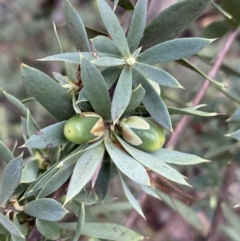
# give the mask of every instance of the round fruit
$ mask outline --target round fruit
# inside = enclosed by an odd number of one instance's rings
[[[83,112],[83,113],[75,115],[66,122],[64,126],[64,134],[67,139],[72,142],[78,144],[90,143],[95,141],[101,138],[103,135],[105,131],[105,125],[103,120],[100,116],[93,112]]]
[[[149,152],[156,151],[162,147],[165,141],[165,135],[162,128],[154,124],[154,123],[147,119],[142,117],[136,116],[130,116],[132,117],[125,118],[120,121],[120,129],[122,136],[128,143],[141,150]]]

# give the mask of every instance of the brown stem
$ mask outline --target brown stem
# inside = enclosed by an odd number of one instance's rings
[[[228,35],[227,35],[223,44],[216,58],[215,63],[209,73],[209,77],[214,78],[219,70],[220,67],[226,54],[234,40],[237,34],[237,30],[235,31],[230,31]],[[167,144],[166,143],[166,148],[174,148],[180,139],[181,135],[183,131],[190,121],[192,117],[186,116],[184,116],[180,121],[175,130],[175,132],[169,140]],[[209,81],[205,80],[200,89],[194,98],[192,102],[192,105],[196,105],[200,102],[204,95],[209,85]],[[128,228],[132,227],[136,220],[138,216],[138,215],[134,209],[130,214],[125,224]],[[147,195],[146,193],[142,192],[140,195],[139,202],[141,206],[142,206],[145,201],[146,201]],[[155,173],[150,173],[150,175],[155,175]]]
[[[38,230],[36,226],[36,224],[35,224],[27,239],[27,241],[39,241],[41,237],[41,234]]]

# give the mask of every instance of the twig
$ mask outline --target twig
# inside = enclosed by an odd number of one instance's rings
[[[218,225],[220,222],[222,218],[221,204],[226,200],[228,193],[228,188],[233,179],[235,170],[237,166],[236,163],[230,163],[226,171],[225,178],[224,178],[220,194],[218,201],[217,206],[215,210],[214,215],[211,226],[210,231],[208,237],[208,241],[218,241],[219,239],[219,235],[217,231],[218,229]]]
[[[210,71],[208,76],[212,78],[214,78],[219,70],[220,67],[226,54],[234,40],[237,34],[237,30],[235,31],[230,31],[228,35],[226,37],[221,49],[220,50],[216,58],[216,59],[215,63]],[[184,116],[180,121],[176,129],[175,128],[175,132],[169,140],[167,144],[166,143],[166,148],[174,148],[180,139],[180,138],[185,127],[187,126],[191,119],[192,118],[188,116]],[[192,102],[192,105],[196,105],[200,102],[204,95],[209,85],[209,81],[205,80],[201,87],[199,91],[196,95]],[[134,209],[130,214],[125,224],[128,228],[132,227],[135,222],[136,218],[137,220],[138,215]],[[146,201],[147,195],[146,193],[142,192],[140,195],[139,202],[141,206],[142,206],[145,201]],[[150,175],[156,175],[153,171]]]

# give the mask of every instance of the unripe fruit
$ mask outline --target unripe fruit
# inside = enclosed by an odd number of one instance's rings
[[[64,126],[64,134],[67,139],[72,142],[78,144],[82,144],[94,142],[102,137],[105,131],[105,125],[103,120],[100,116],[93,112],[83,112],[83,113],[75,115],[66,122]]]
[[[138,149],[149,152],[155,151],[161,148],[163,145],[165,141],[165,135],[162,128],[154,124],[154,123],[147,119],[142,117],[136,116],[130,116],[132,117],[125,118],[120,121],[120,129],[122,136],[128,143],[132,145]]]

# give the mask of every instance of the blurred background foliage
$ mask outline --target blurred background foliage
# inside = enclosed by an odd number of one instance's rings
[[[174,192],[177,197],[181,196],[185,203],[192,203],[191,207],[196,211],[206,230],[210,227],[211,218],[215,215],[216,208],[227,168],[230,161],[236,162],[231,178],[231,182],[228,187],[227,196],[228,206],[232,207],[240,202],[240,169],[238,164],[240,160],[239,144],[236,140],[224,136],[240,128],[239,122],[226,122],[238,106],[240,102],[232,100],[210,85],[201,104],[207,104],[204,111],[224,113],[216,117],[206,118],[194,117],[189,126],[186,127],[175,150],[196,154],[213,162],[181,169],[182,173],[187,176],[189,182],[194,188],[187,188],[181,187],[182,191],[178,193],[166,185],[162,184],[166,192]],[[29,2],[28,0],[0,0],[0,87],[21,100],[29,97],[23,86],[19,65],[23,62],[40,70],[50,75],[54,72],[60,72],[64,74],[64,67],[62,63],[56,62],[40,62],[36,59],[59,53],[57,42],[54,34],[52,20],[56,24],[64,52],[74,51],[74,47],[65,28],[61,0],[37,0]],[[203,230],[199,231],[193,228],[191,224],[183,223],[178,209],[170,208],[163,202],[149,197],[143,207],[147,220],[138,218],[132,228],[153,240],[163,241],[172,240],[186,241],[195,240],[205,240]],[[223,40],[222,36],[226,33],[227,27],[224,17],[217,9],[210,5],[202,15],[186,30],[179,37],[196,37],[219,38],[197,56],[191,57],[190,61],[205,73],[210,70],[215,57]],[[184,86],[186,90],[164,89],[165,99],[168,106],[187,107],[198,91],[203,81],[202,77],[174,62],[161,64],[161,67],[171,73]],[[19,113],[6,99],[4,95],[0,90],[0,138],[8,147],[12,148],[17,140],[19,144],[23,143],[22,139]],[[239,34],[225,58],[224,64],[215,79],[229,86],[229,90],[239,101],[240,85],[240,37]],[[74,6],[80,14],[85,24],[92,28],[104,31],[96,5],[96,0],[71,0]],[[118,180],[114,180],[111,184],[111,195],[120,197],[122,204],[111,208],[116,211],[116,215],[103,215],[101,220],[110,220],[117,223],[124,223],[131,207],[124,203],[125,199],[121,193]],[[235,209],[235,213],[225,206],[224,215],[229,226],[224,225],[218,240],[238,240],[240,235],[235,239],[236,231],[230,220],[239,219],[240,209]],[[35,101],[29,101],[27,106],[42,128],[56,121]],[[149,9],[148,21],[165,8],[178,1],[174,0],[154,0]],[[173,128],[177,125],[182,116],[172,114]],[[121,8],[117,8],[117,13],[121,19],[125,11]],[[123,21],[123,27],[127,25],[130,15],[127,13]],[[191,195],[196,199],[192,202],[184,193]],[[134,184],[129,183],[133,189],[138,190]],[[156,180],[160,186],[161,181]]]

